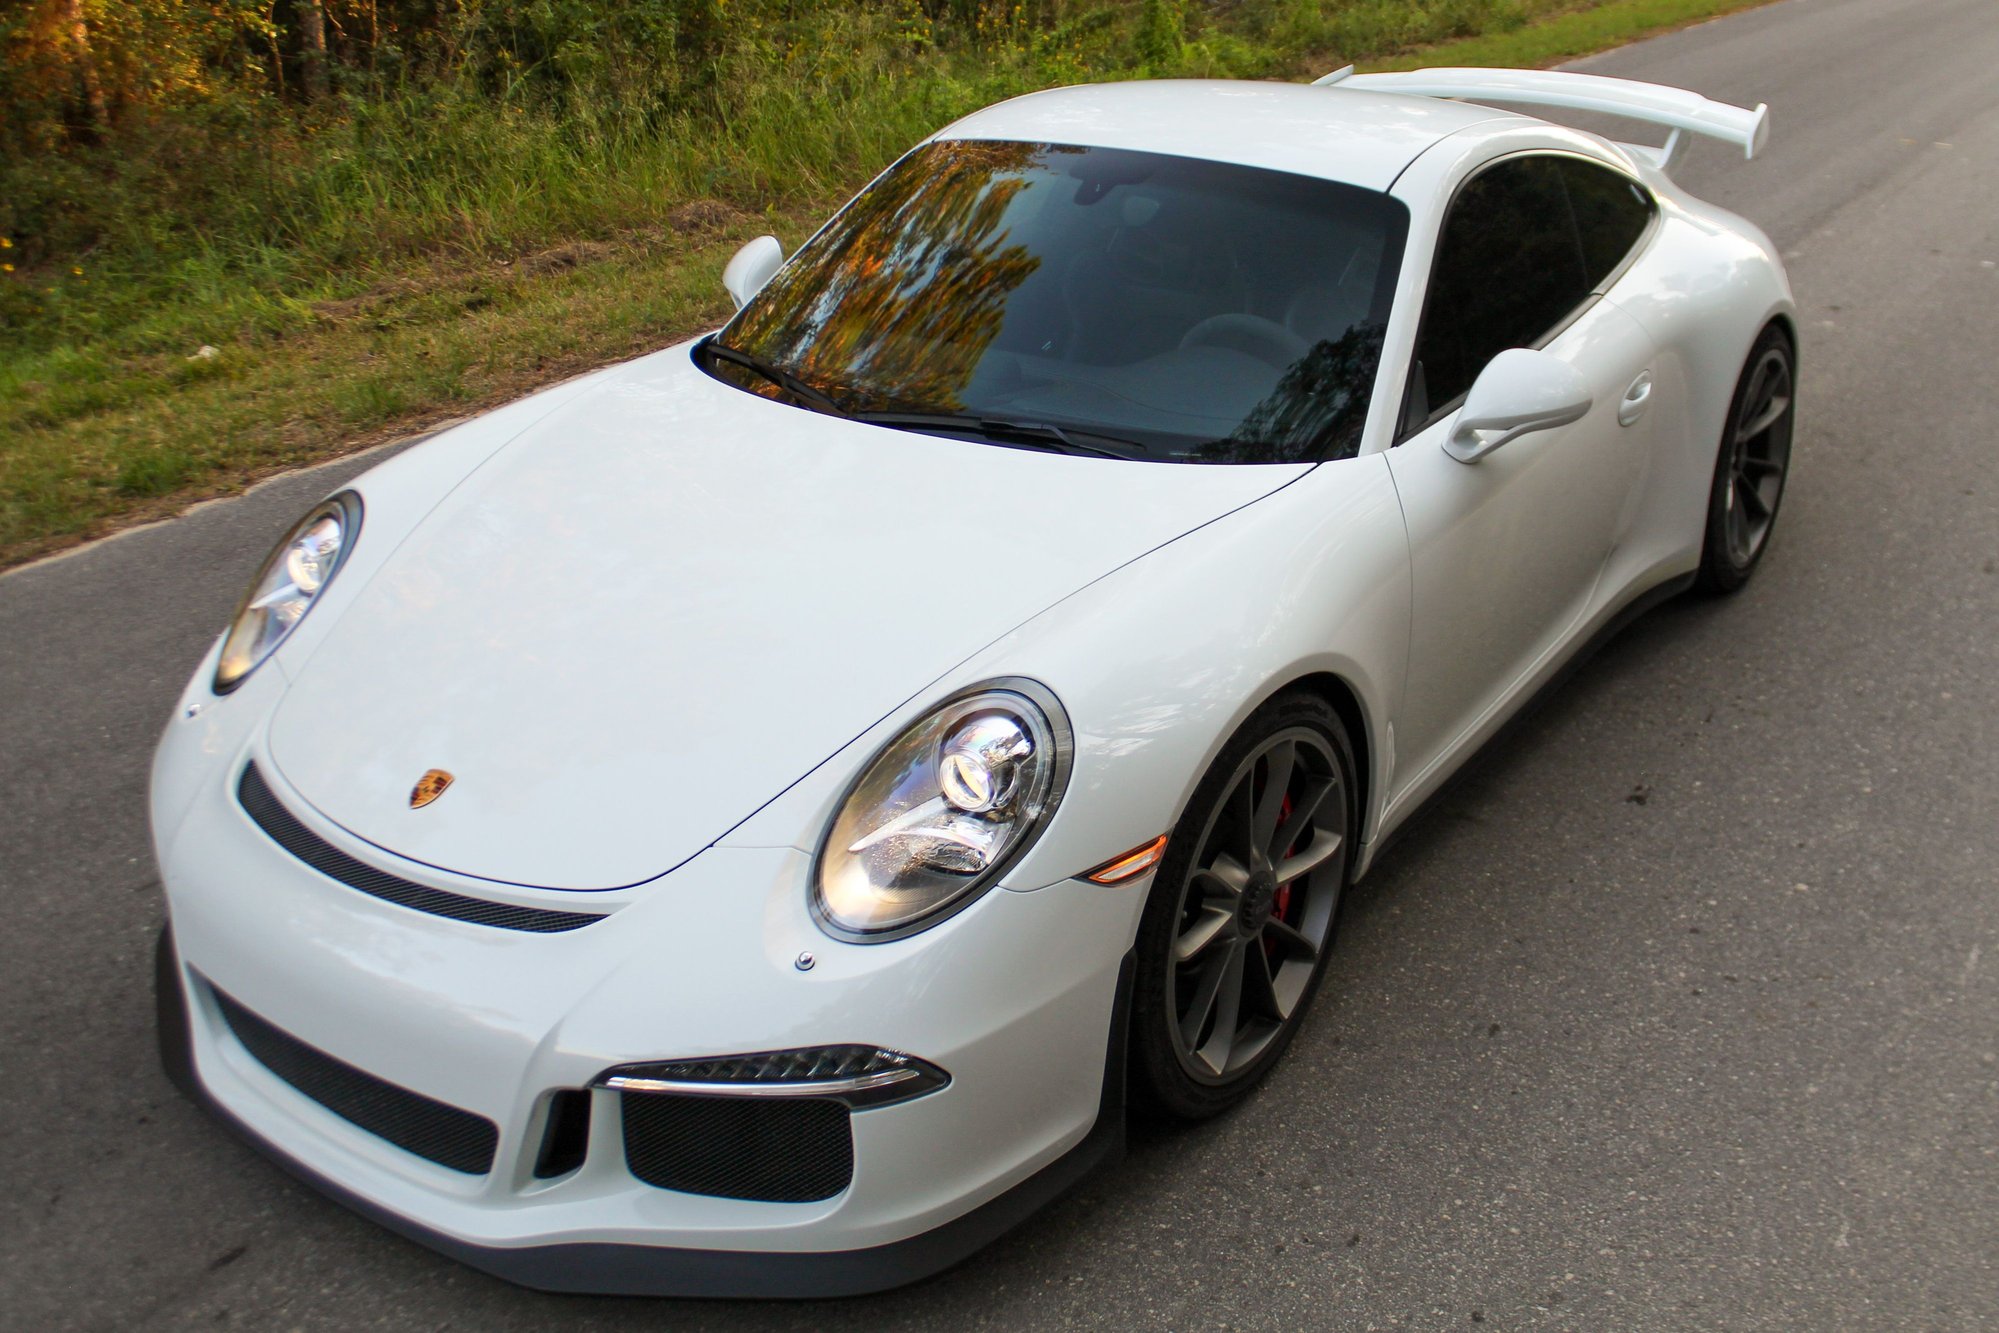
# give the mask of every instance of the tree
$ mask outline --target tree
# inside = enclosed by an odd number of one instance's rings
[[[300,33],[302,77],[305,94],[308,101],[316,102],[324,98],[328,90],[327,51],[323,0],[296,0],[296,12]]]
[[[89,28],[83,13],[81,0],[62,0],[61,16],[69,37],[91,129],[96,136],[103,137],[110,130],[110,112],[91,44]]]

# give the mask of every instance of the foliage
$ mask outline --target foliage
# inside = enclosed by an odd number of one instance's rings
[[[111,125],[95,122],[87,89],[93,84],[102,98],[104,116],[120,120],[182,109],[243,86],[245,69],[276,36],[266,5],[253,0],[213,0],[201,5],[162,0],[25,0],[0,17],[0,128],[11,154],[40,154],[100,138]]]
[[[561,303],[543,291],[608,266],[661,281],[667,253],[704,254],[718,215],[730,236],[801,226],[934,128],[998,98],[1062,83],[1135,76],[1289,77],[1470,32],[1515,34],[1506,59],[1541,60],[1521,23],[1559,13],[1568,52],[1739,5],[1742,0],[11,0],[0,6],[0,564],[31,542],[86,529],[134,506],[322,451],[380,424],[494,400],[591,356],[613,355],[684,330],[691,296],[663,305],[628,292],[612,336],[562,323]],[[506,366],[445,331],[505,310],[558,325],[485,336],[525,360]],[[377,362],[435,342],[458,350],[391,368]]]
[[[1136,33],[1135,50],[1147,68],[1170,70],[1180,62],[1185,52],[1184,29],[1184,0],[1144,0]]]
[[[753,209],[820,200],[941,123],[992,99],[1053,84],[1134,75],[1270,76],[1311,48],[1366,54],[1501,25],[1572,0],[628,0],[19,0],[0,27],[0,229],[11,250],[0,286],[0,350],[121,335],[189,292],[246,282],[268,298],[365,283],[419,255],[509,255],[552,242],[654,225],[679,202],[708,196]],[[305,71],[317,59],[329,73],[327,95],[314,100]],[[283,326],[281,300],[254,317],[247,333]],[[323,15],[324,52],[309,50],[307,11]]]

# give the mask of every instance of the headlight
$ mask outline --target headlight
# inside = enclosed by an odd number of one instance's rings
[[[851,788],[824,838],[814,871],[814,913],[828,933],[857,942],[904,937],[968,905],[1026,851],[1052,814],[1067,781],[1073,747],[1067,720],[1053,694],[1031,681],[997,681],[951,698],[875,755]]]
[[[283,539],[267,560],[243,600],[226,635],[212,686],[217,695],[231,691],[273,652],[299,622],[339,568],[358,531],[361,514],[360,497],[349,491],[320,504]]]

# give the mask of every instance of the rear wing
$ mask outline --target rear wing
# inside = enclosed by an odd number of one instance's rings
[[[1668,171],[1683,157],[1687,134],[1696,134],[1742,147],[1746,158],[1754,158],[1768,140],[1768,107],[1760,103],[1753,111],[1711,100],[1687,90],[1643,82],[1571,72],[1482,68],[1434,68],[1398,73],[1355,74],[1351,65],[1315,81],[1315,86],[1334,85],[1366,90],[1534,107],[1564,108],[1626,117],[1668,127],[1671,132],[1664,146],[1626,145]]]

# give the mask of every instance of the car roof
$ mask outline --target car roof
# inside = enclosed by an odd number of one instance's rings
[[[1026,95],[977,111],[938,132],[934,139],[978,139],[1057,143],[1148,151],[1277,169],[1385,191],[1408,164],[1437,141],[1470,126],[1490,122],[1531,123],[1531,118],[1485,106],[1427,97],[1288,83],[1208,80],[1144,80],[1068,87]]]

